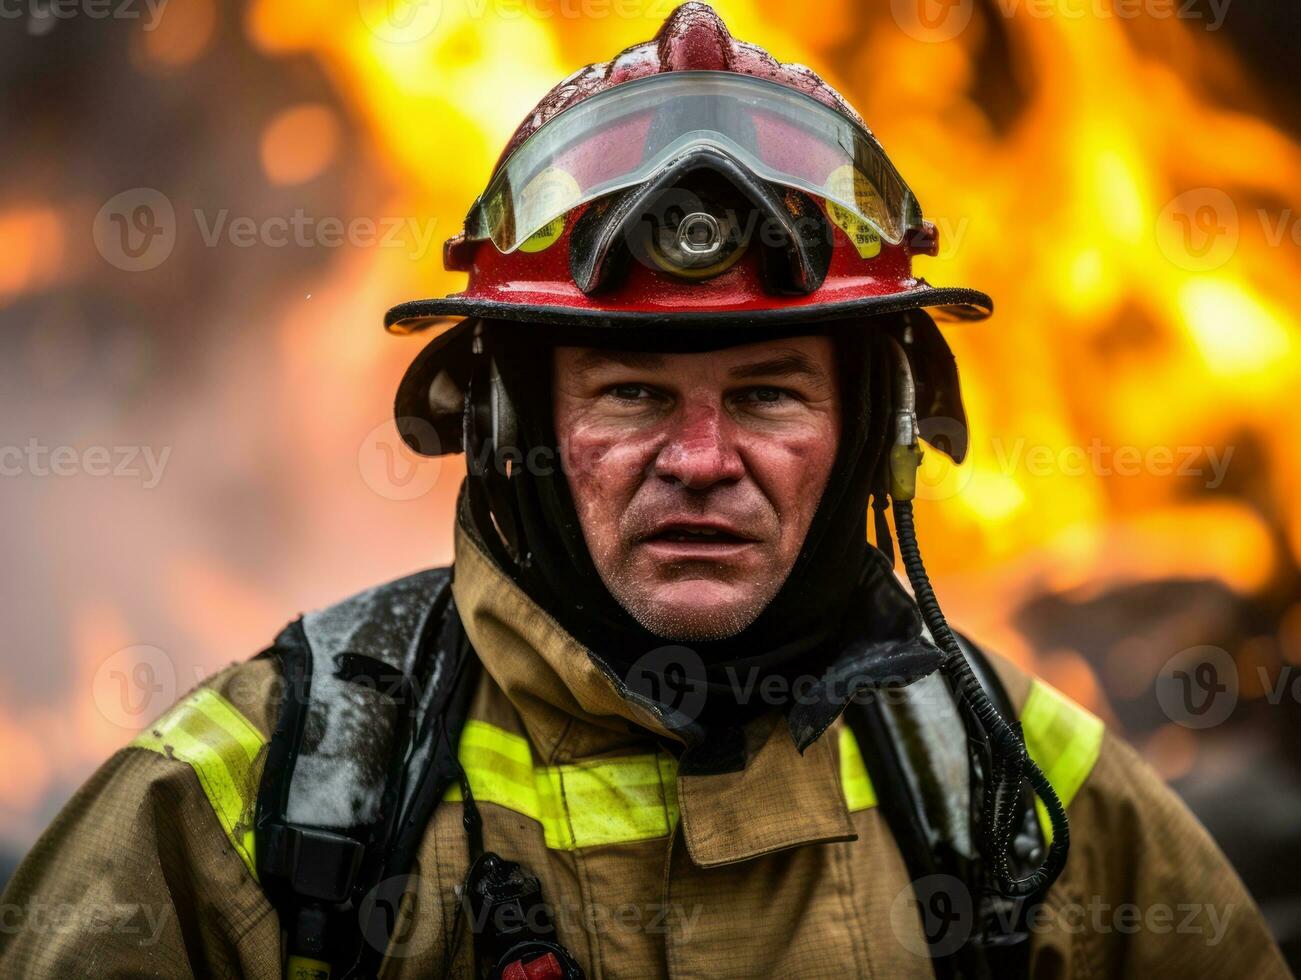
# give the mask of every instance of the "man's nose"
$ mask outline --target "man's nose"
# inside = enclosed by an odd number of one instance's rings
[[[652,471],[655,476],[681,485],[692,490],[706,490],[718,484],[736,482],[745,475],[744,464],[735,444],[731,421],[720,406],[708,404],[690,404],[683,407],[671,427],[666,441],[655,458]]]

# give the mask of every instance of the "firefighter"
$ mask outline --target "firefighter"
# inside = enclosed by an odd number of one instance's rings
[[[0,969],[4,976],[489,977],[1281,977],[1289,974],[1255,904],[1206,833],[1125,743],[1069,698],[951,631],[930,587],[914,535],[912,501],[921,437],[958,462],[967,448],[955,363],[935,323],[988,317],[991,301],[977,290],[933,287],[911,273],[911,256],[938,250],[915,197],[854,111],[813,72],[734,39],[709,7],[684,4],[652,39],[560,82],[517,131],[444,259],[470,278],[463,293],[394,307],[388,328],[434,335],[400,383],[398,429],[418,453],[466,453],[452,568],[422,571],[294,620],[264,652],[205,681],[107,762],[62,811],[17,872],[5,894]],[[893,571],[897,553],[913,591]]]

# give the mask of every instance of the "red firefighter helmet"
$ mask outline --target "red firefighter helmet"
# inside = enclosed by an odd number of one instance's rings
[[[470,355],[472,321],[490,319],[579,328],[607,335],[621,327],[670,332],[752,330],[927,309],[941,319],[983,319],[993,310],[989,297],[975,289],[934,287],[912,273],[911,256],[938,252],[937,232],[879,144],[844,98],[807,67],[779,62],[756,45],[736,41],[710,6],[693,1],[674,10],[653,40],[630,47],[609,62],[584,67],[554,87],[515,132],[459,234],[445,243],[445,267],[469,273],[467,287],[451,296],[400,303],[386,314],[385,327],[400,334],[466,321],[436,338],[414,362],[399,390],[396,410],[403,435],[418,452],[448,452],[459,448],[459,406]],[[942,380],[932,385],[941,415],[962,419],[951,355],[928,316],[921,316],[918,342],[940,352]],[[419,434],[433,423],[437,447]],[[920,387],[936,372],[921,370]]]

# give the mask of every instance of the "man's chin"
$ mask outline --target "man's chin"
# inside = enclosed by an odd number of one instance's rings
[[[741,587],[704,580],[691,580],[660,585],[623,603],[627,611],[647,630],[669,641],[686,643],[722,640],[735,636],[757,619],[770,597],[759,597]]]

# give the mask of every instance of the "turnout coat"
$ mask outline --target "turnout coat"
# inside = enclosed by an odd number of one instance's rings
[[[458,531],[452,590],[467,635],[483,666],[458,752],[484,821],[484,845],[539,877],[561,940],[592,978],[929,977],[923,886],[914,890],[853,737],[839,721],[800,754],[782,717],[772,713],[747,724],[745,768],[715,775],[679,774],[672,736],[652,713],[624,698],[607,672],[501,571],[463,528]],[[106,762],[65,807],[25,859],[4,893],[0,929],[0,977],[231,977],[280,980],[280,924],[257,879],[251,816],[281,692],[275,658],[264,654],[211,677]],[[1285,977],[1289,974],[1255,904],[1204,829],[1129,746],[1083,708],[1007,662],[995,661],[1036,758],[1068,807],[1073,845],[1066,870],[1031,918],[1033,977]],[[427,827],[386,952],[382,977],[472,976],[472,942],[457,897],[469,860],[458,790],[451,790]]]

